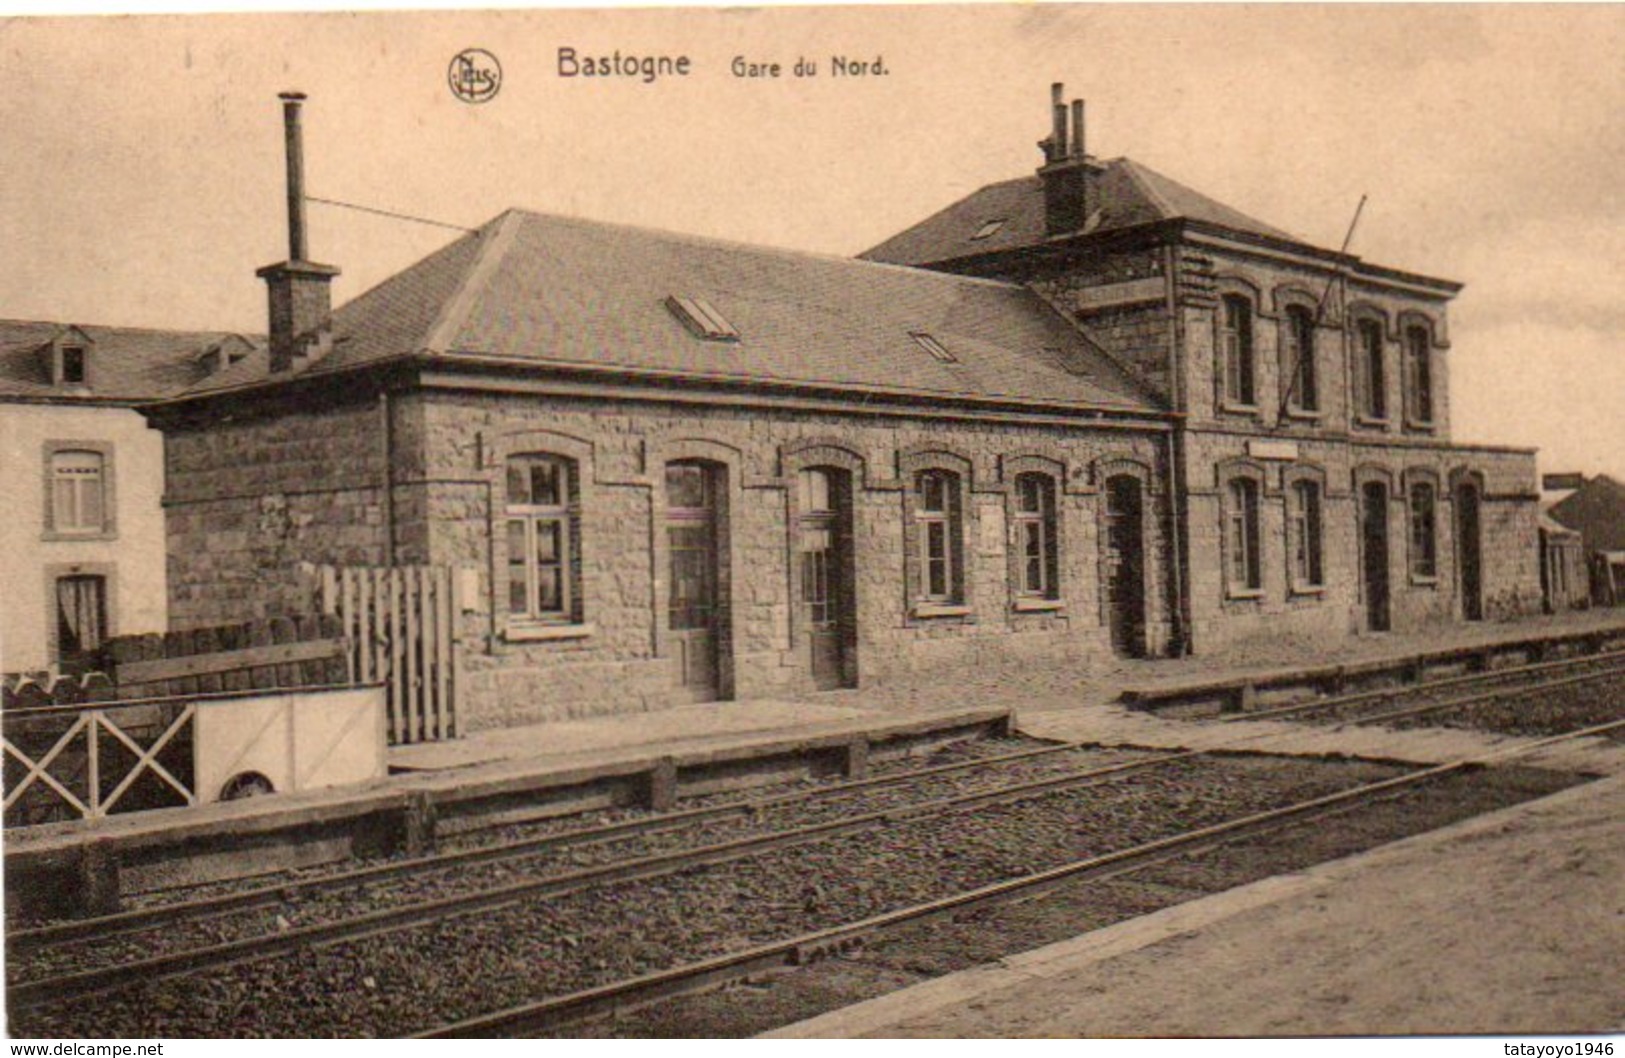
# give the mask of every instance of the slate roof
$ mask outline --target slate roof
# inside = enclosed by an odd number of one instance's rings
[[[1033,175],[986,186],[860,255],[863,259],[917,266],[1039,245],[1046,241],[1043,185],[1040,176]],[[1157,221],[1182,218],[1216,225],[1230,230],[1300,244],[1304,240],[1215,201],[1126,157],[1105,162],[1098,181],[1100,218],[1088,231],[1104,232]],[[1003,225],[986,239],[973,238],[986,224],[1003,220]]]
[[[10,398],[112,403],[132,403],[171,395],[197,383],[208,370],[198,357],[214,344],[238,339],[260,348],[264,340],[223,331],[203,332],[121,327],[51,321],[0,319],[0,399]],[[53,340],[75,328],[92,341],[92,387],[59,388],[51,383],[49,361],[43,351]]]
[[[1560,524],[1580,532],[1587,551],[1625,551],[1625,486],[1608,475],[1598,475],[1589,479],[1578,489],[1545,512]]]
[[[679,378],[780,384],[946,398],[961,397],[1152,412],[1159,408],[1145,392],[1062,316],[1024,286],[836,257],[784,251],[590,221],[511,210],[338,308],[333,315],[333,350],[300,372],[307,377],[405,357],[499,357],[514,363],[611,372],[616,378]],[[738,343],[698,338],[665,306],[669,297],[704,298],[740,332]],[[192,392],[266,382],[264,361],[254,358],[210,378]],[[912,331],[930,333],[957,358],[955,364],[938,361],[909,336]]]

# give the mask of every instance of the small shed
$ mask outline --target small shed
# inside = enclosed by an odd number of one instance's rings
[[[1561,524],[1543,512],[1538,521],[1541,558],[1541,580],[1545,611],[1551,613],[1587,608],[1590,601],[1588,581],[1581,534]]]

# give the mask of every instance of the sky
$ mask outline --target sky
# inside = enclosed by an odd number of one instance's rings
[[[253,269],[286,257],[279,90],[304,90],[308,193],[470,227],[514,206],[805,250],[854,255],[985,184],[1032,173],[1047,126],[1050,81],[1088,100],[1088,149],[1100,157],[1126,156],[1320,246],[1339,246],[1361,194],[1370,196],[1350,249],[1369,261],[1466,283],[1451,309],[1449,368],[1456,440],[1540,447],[1542,470],[1625,473],[1625,203],[1621,203],[1625,146],[1625,5],[1017,5],[197,15],[0,20],[0,315],[107,324],[264,331],[264,290]],[[333,290],[339,304],[455,237],[458,232],[312,203],[311,256],[344,269]],[[689,56],[690,74],[656,79],[559,77],[560,47],[584,55]],[[489,49],[504,69],[499,94],[476,106],[455,99],[445,77],[452,57],[468,46]],[[884,76],[833,77],[833,55],[884,62]],[[783,66],[779,78],[735,78],[734,57]],[[817,77],[791,76],[801,57],[818,61]]]

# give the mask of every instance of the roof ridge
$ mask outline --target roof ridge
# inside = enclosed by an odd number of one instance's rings
[[[734,239],[676,231],[668,229],[550,213],[522,208],[511,208],[503,214],[514,213],[538,219],[633,232],[679,242],[706,245],[722,249],[737,250],[799,260],[819,260],[839,264],[906,272],[914,276],[929,276],[941,281],[956,284],[970,283],[1002,289],[1026,289],[1020,284],[1002,280],[945,273],[921,267],[868,260],[862,257],[757,244]]]
[[[1145,167],[1124,155],[1112,163],[1123,170],[1137,189],[1156,207],[1165,219],[1179,216],[1178,211],[1144,178],[1143,171]]]
[[[10,317],[0,317],[0,325],[14,325],[65,328],[70,327],[106,331],[133,332],[160,335],[214,336],[219,337],[235,334],[247,337],[246,333],[223,328],[217,329],[182,327],[155,327],[84,322],[71,319],[29,319]]]
[[[521,210],[509,208],[476,231],[483,241],[472,263],[464,269],[455,291],[443,302],[439,313],[427,331],[420,351],[437,356],[448,351],[467,319],[475,297],[499,265],[513,241]]]

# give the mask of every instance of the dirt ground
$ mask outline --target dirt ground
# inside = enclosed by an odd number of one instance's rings
[[[1620,1031],[1625,1022],[1625,866],[1625,778],[1613,778],[1305,872],[1200,901],[1007,960],[999,966],[941,979],[782,1030],[786,1035],[916,1037],[1199,1036],[1502,1034]]]

